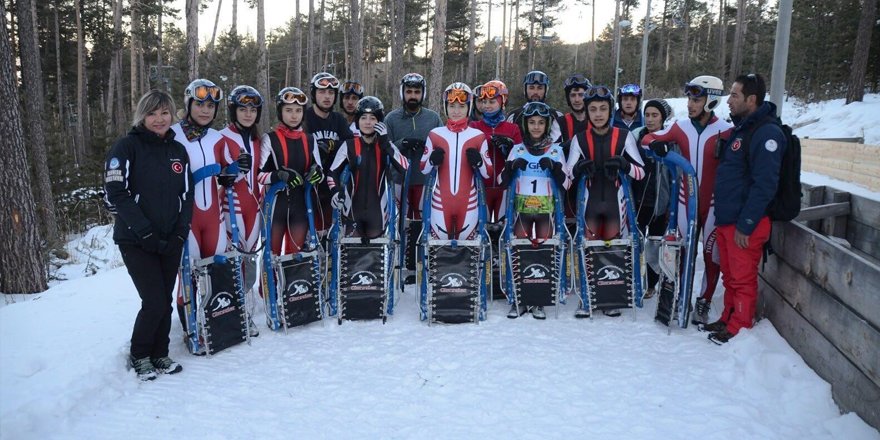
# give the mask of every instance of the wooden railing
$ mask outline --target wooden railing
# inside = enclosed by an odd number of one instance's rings
[[[838,141],[826,140],[802,139],[802,170],[822,174],[842,180],[853,182],[866,187],[874,191],[880,191],[880,146]]]

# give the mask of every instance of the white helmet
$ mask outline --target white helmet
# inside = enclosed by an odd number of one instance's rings
[[[707,98],[704,108],[704,112],[712,112],[720,103],[720,99],[724,92],[722,80],[716,77],[707,75],[702,75],[694,78],[684,86],[684,92],[687,97],[697,97],[706,96]]]
[[[446,116],[448,117],[448,104],[456,101],[466,105],[467,107],[467,115],[471,115],[474,94],[468,85],[462,82],[454,82],[447,87],[443,93],[444,103],[444,111]]]

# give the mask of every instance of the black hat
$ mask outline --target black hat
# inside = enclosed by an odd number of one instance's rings
[[[673,111],[671,107],[666,100],[662,99],[653,99],[646,102],[644,106],[645,108],[652,107],[657,108],[661,115],[662,121],[666,121],[673,115]]]

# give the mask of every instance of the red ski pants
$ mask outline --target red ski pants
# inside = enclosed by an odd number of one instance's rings
[[[758,289],[758,266],[762,256],[763,248],[770,235],[770,219],[764,216],[749,238],[748,248],[742,249],[734,242],[735,225],[717,226],[720,262],[723,284],[725,288],[724,299],[724,309],[721,318],[727,325],[727,330],[735,336],[742,328],[751,328],[756,309]]]

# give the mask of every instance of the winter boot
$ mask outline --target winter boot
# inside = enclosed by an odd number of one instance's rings
[[[254,338],[254,337],[258,337],[260,333],[259,330],[254,322],[251,318],[248,318],[248,329],[249,337]]]
[[[139,359],[129,358],[130,365],[135,371],[139,380],[144,381],[150,381],[156,379],[157,375],[156,370],[149,357],[145,357]]]
[[[699,330],[703,331],[712,332],[718,332],[727,329],[727,324],[720,320],[714,322],[699,326]]]
[[[603,312],[604,315],[610,317],[617,317],[621,316],[621,313],[619,309],[604,309]]]
[[[157,372],[164,374],[174,374],[178,373],[182,371],[182,366],[178,363],[174,361],[170,357],[164,356],[166,357],[154,358],[149,359]]]
[[[542,320],[546,319],[546,315],[544,311],[544,307],[542,306],[536,306],[531,309],[531,311],[533,318],[537,319]]]
[[[696,325],[709,323],[709,319],[708,316],[711,304],[710,301],[702,297],[697,300],[693,313],[692,311],[692,324],[696,324]]]
[[[519,317],[520,315],[519,310],[516,304],[512,304],[507,316],[510,319],[515,319]]]
[[[649,287],[645,292],[643,296],[643,300],[645,300],[649,299],[653,297],[655,293],[655,289],[653,287]]]
[[[588,310],[582,307],[580,307],[576,310],[575,315],[575,317],[581,319],[586,318],[590,318],[591,314]]]
[[[729,340],[735,336],[732,334],[725,328],[725,329],[712,333],[708,337],[709,340],[717,345],[722,345],[729,341]]]

